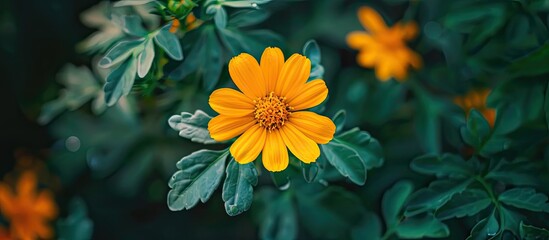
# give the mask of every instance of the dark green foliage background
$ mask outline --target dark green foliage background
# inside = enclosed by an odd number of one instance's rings
[[[62,184],[55,194],[63,220],[72,213],[77,219],[84,204],[70,200],[79,197],[84,200],[88,216],[93,222],[93,239],[213,239],[296,238],[374,239],[378,232],[388,239],[434,237],[465,239],[471,234],[483,240],[482,228],[497,221],[519,235],[547,236],[549,225],[549,205],[541,194],[549,195],[549,58],[548,1],[538,0],[426,1],[275,0],[261,7],[271,13],[267,20],[249,28],[271,30],[280,35],[278,43],[288,57],[289,53],[300,52],[308,40],[315,39],[320,47],[325,80],[331,92],[323,113],[330,117],[345,109],[345,124],[337,121],[339,141],[342,133],[358,127],[379,141],[383,149],[383,163],[371,161],[364,186],[361,177],[344,178],[323,159],[318,159],[323,172],[317,177],[305,167],[305,179],[299,165],[292,165],[283,173],[271,175],[261,168],[251,209],[235,217],[228,216],[224,207],[221,184],[206,204],[200,203],[190,210],[171,212],[166,205],[169,179],[176,170],[176,161],[200,149],[222,150],[225,146],[200,144],[180,138],[168,127],[167,120],[172,115],[201,109],[212,114],[206,102],[211,89],[231,85],[225,64],[231,56],[226,51],[221,59],[225,65],[209,65],[222,71],[218,83],[205,81],[200,75],[191,74],[182,81],[137,82],[131,94],[136,97],[141,111],[127,116],[116,110],[108,110],[98,117],[91,114],[89,102],[76,111],[64,113],[47,126],[36,124],[43,104],[56,98],[62,86],[56,83],[56,75],[66,62],[90,66],[90,56],[74,52],[75,45],[94,31],[80,24],[79,14],[98,2],[93,0],[0,1],[0,63],[4,85],[2,89],[3,115],[1,174],[9,172],[14,164],[13,151],[23,148],[45,159]],[[405,83],[376,81],[372,70],[356,67],[355,53],[346,46],[345,37],[348,32],[362,29],[356,18],[356,9],[364,4],[375,7],[390,25],[402,19],[417,21],[421,34],[410,45],[424,59],[424,68],[410,74]],[[493,89],[487,105],[497,110],[498,117],[492,130],[479,112],[472,111],[467,120],[464,112],[452,102],[452,98],[477,88]],[[97,169],[85,151],[70,153],[64,149],[64,137],[78,134],[85,148],[104,158]],[[187,58],[197,36],[190,34],[180,42]],[[58,225],[58,234],[68,236],[76,227],[61,221]],[[514,239],[510,233],[498,232],[497,239]],[[290,190],[280,191],[290,176]],[[162,105],[158,99],[168,99],[169,104]],[[256,58],[263,49],[254,48]],[[169,63],[168,67],[177,67],[178,63]],[[322,148],[336,148],[333,143]]]

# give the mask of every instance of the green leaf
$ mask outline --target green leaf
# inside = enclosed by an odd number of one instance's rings
[[[269,2],[272,0],[223,0],[225,1],[220,1],[220,4],[224,6],[226,6],[238,8],[258,8],[258,5],[264,4]]]
[[[206,12],[207,14],[214,15],[214,22],[217,28],[225,28],[227,25],[227,13],[224,8],[219,5],[211,5],[207,8]]]
[[[495,208],[487,218],[483,219],[480,221],[473,227],[469,236],[466,240],[486,240],[487,238],[495,236],[499,231],[500,227],[495,214]]]
[[[67,218],[58,220],[57,225],[57,236],[59,240],[87,240],[92,239],[93,229],[93,224],[92,220],[88,217],[86,204],[82,199],[78,198],[73,198],[69,204],[69,214]]]
[[[218,186],[222,179],[225,166],[225,161],[229,153],[228,150],[217,151],[207,150],[199,150],[181,159],[176,165],[179,170],[173,175],[168,184],[171,189],[168,194],[168,207],[173,211],[177,211],[185,209],[189,209],[195,206],[199,200],[204,203],[209,199]]]
[[[323,190],[309,193],[300,193],[296,195],[297,197],[301,222],[309,231],[313,238],[333,239],[340,238],[350,232],[355,224],[361,220],[365,211],[360,200],[353,194],[339,187],[328,187]]]
[[[383,164],[384,160],[383,151],[380,144],[376,139],[371,137],[366,131],[362,131],[358,128],[354,128],[337,136],[333,141],[343,144],[351,149],[357,153],[365,165],[368,170],[375,167],[379,167]]]
[[[309,80],[319,79],[323,78],[324,72],[324,68],[321,64],[321,53],[320,48],[316,42],[315,40],[310,40],[305,43],[305,44],[303,48],[303,53],[306,57],[310,59],[312,67],[311,69],[311,73],[309,77]]]
[[[115,65],[124,61],[133,53],[135,49],[143,43],[144,39],[138,39],[140,40],[125,41],[121,41],[112,47],[98,63],[98,66],[102,68],[109,68]]]
[[[431,210],[436,210],[441,207],[445,204],[456,194],[464,191],[473,181],[472,179],[467,179],[458,181],[454,180],[437,180],[431,183],[428,188],[421,189],[414,193],[411,197],[405,213],[406,216],[411,216]]]
[[[410,181],[404,180],[396,183],[391,188],[387,190],[383,196],[382,201],[382,213],[386,223],[387,228],[390,228],[398,224],[403,206],[408,199],[413,190],[413,185]]]
[[[136,59],[133,57],[131,57],[110,73],[107,77],[106,82],[103,88],[105,95],[105,100],[108,106],[113,106],[123,96],[128,95],[131,90],[136,76],[137,68]]]
[[[252,10],[244,10],[238,11],[230,17],[230,20],[228,21],[228,25],[231,26],[238,28],[246,27],[254,25],[262,22],[268,18],[269,17],[269,13],[267,11],[254,9]]]
[[[545,63],[549,61],[549,43],[547,43],[542,46],[534,51],[523,57],[519,59],[512,62],[508,67],[507,71],[511,74],[513,78],[520,77],[525,77],[542,75],[548,73],[549,69],[547,68]]]
[[[137,56],[137,73],[140,78],[144,78],[146,76],[150,69],[152,65],[155,55],[153,41],[149,39],[145,42],[144,50]]]
[[[302,173],[304,177],[305,181],[306,181],[309,183],[314,182],[319,172],[319,168],[316,162],[313,162],[308,164],[301,161],[299,161],[302,169]]]
[[[141,19],[139,16],[133,15],[125,15],[121,18],[122,22],[121,25],[123,30],[128,34],[139,37],[143,37],[149,33],[143,28]]]
[[[336,127],[336,134],[337,134],[342,131],[345,125],[346,119],[346,111],[344,110],[339,110],[334,116],[332,119]]]
[[[396,228],[396,233],[398,237],[403,238],[413,239],[426,238],[444,238],[450,236],[450,231],[447,225],[443,223],[439,220],[434,217],[430,212],[424,216],[418,218],[418,216],[407,218],[399,224]]]
[[[208,129],[208,123],[211,119],[211,117],[201,110],[197,110],[192,114],[187,112],[183,112],[179,115],[174,115],[169,118],[168,122],[171,128],[179,132],[179,135],[184,138],[188,139],[194,142],[205,144],[212,144],[217,142],[211,138]]]
[[[549,212],[549,203],[547,202],[548,198],[545,194],[541,193],[536,193],[535,189],[531,188],[514,188],[504,192],[499,196],[498,200],[508,205],[536,212]]]
[[[547,129],[549,130],[549,80],[548,82],[545,91],[545,99],[544,103],[545,107],[545,117]]]
[[[424,174],[436,175],[438,178],[446,176],[459,178],[463,178],[468,177],[474,175],[475,171],[472,166],[463,160],[460,156],[451,154],[445,154],[441,156],[431,155],[429,154],[416,158],[412,161],[410,165],[411,169],[415,171]]]
[[[350,180],[356,184],[360,185],[364,185],[367,177],[367,170],[358,153],[351,148],[341,143],[334,141],[332,141],[327,144],[321,146],[322,152],[327,156],[325,156],[329,163],[335,167],[342,175]]]
[[[169,31],[170,28],[172,23],[165,25],[162,29],[161,28],[158,32],[154,37],[155,43],[160,47],[173,59],[179,61],[183,60],[183,54],[181,46],[179,40],[174,34]]]
[[[520,235],[521,239],[526,240],[540,240],[549,239],[549,231],[546,229],[527,225],[522,222],[520,224]]]
[[[503,206],[501,206],[499,210],[500,210],[500,219],[502,219],[501,225],[502,229],[502,231],[504,230],[508,230],[512,232],[515,236],[519,236],[519,231],[520,233],[519,227],[521,221],[526,220],[524,216]]]
[[[427,99],[430,99],[426,97],[419,101],[417,106],[418,108],[417,113],[414,120],[417,134],[419,142],[423,147],[427,153],[431,153],[436,154],[440,153],[441,149],[441,129],[440,122],[439,111],[437,107],[434,102]]]
[[[198,32],[199,36],[185,61],[173,71],[170,75],[170,77],[176,80],[180,80],[188,76],[192,73],[196,71],[200,77],[201,75],[203,80],[203,85],[206,91],[210,91],[214,89],[219,79],[223,65],[223,54],[221,45],[216,34],[215,29],[212,25],[199,28],[203,31]],[[192,35],[193,31],[187,35]]]
[[[351,236],[351,240],[362,240],[366,239],[371,240],[376,240],[381,239],[382,229],[381,225],[381,221],[377,215],[371,212],[366,211],[362,218],[356,226],[352,229]]]
[[[62,113],[63,111],[68,110],[72,111],[78,109],[85,103],[94,98],[101,98],[101,89],[98,82],[91,71],[86,66],[77,67],[71,64],[66,64],[60,71],[57,76],[58,82],[67,87],[61,91],[59,98],[45,104],[42,108],[38,121],[41,124],[47,124],[55,117]],[[103,111],[93,112],[96,113],[100,113]]]
[[[279,240],[291,240],[297,238],[298,230],[298,226],[296,210],[289,191],[283,192],[282,194],[270,188],[262,188],[256,195],[257,201],[254,205],[252,213],[257,213],[257,222],[259,222],[259,235],[260,239]]]
[[[543,174],[543,166],[542,162],[538,161],[532,161],[529,159],[518,159],[514,161],[510,162],[504,159],[500,159],[492,170],[491,170],[486,174],[485,178],[493,180],[500,181],[507,184],[518,186],[536,186],[542,184]]]
[[[143,5],[152,2],[156,2],[156,0],[121,0],[116,2],[115,2],[113,6],[115,7],[132,6]]]
[[[225,209],[228,215],[235,216],[248,210],[252,204],[253,196],[253,188],[257,183],[257,171],[253,163],[244,164],[240,164],[231,159],[226,170],[226,178],[223,187],[222,198],[225,203]]]
[[[218,29],[219,35],[224,45],[229,51],[229,56],[234,56],[244,52],[250,54],[256,58],[259,59],[263,51],[266,47],[273,46],[280,46],[284,42],[279,35],[269,30],[257,30],[243,31],[239,29],[229,28],[223,29]]]
[[[490,125],[485,118],[477,110],[473,109],[469,112],[469,116],[467,120],[467,126],[461,128],[461,133],[464,141],[468,144],[474,147],[475,149],[480,150],[490,134]]]
[[[449,201],[443,206],[437,210],[436,215],[438,219],[444,220],[456,217],[457,218],[461,218],[467,216],[472,216],[487,208],[491,204],[491,200],[487,193],[484,191],[476,189],[468,189],[459,194],[454,195],[450,201]]]

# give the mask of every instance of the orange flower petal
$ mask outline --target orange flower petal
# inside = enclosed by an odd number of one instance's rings
[[[254,125],[245,132],[230,146],[230,151],[235,160],[236,161],[241,164],[245,164],[254,161],[264,147],[266,138],[266,130],[258,125]]]
[[[32,224],[33,225],[33,229],[36,233],[41,239],[51,239],[53,235],[53,231],[52,230],[47,224],[47,223],[41,221],[37,221]]]
[[[289,97],[287,100],[288,103],[295,111],[304,109],[311,108],[318,105],[323,102],[326,98],[328,94],[328,89],[324,81],[320,79],[316,79],[305,84],[303,86],[299,92],[299,94],[290,99]]]
[[[381,60],[380,60],[376,66],[375,69],[375,74],[378,79],[382,81],[388,81],[392,76],[391,77],[392,67],[392,62],[386,58],[385,58]]]
[[[360,49],[364,47],[368,47],[370,45],[374,44],[374,40],[371,35],[365,32],[361,31],[356,31],[349,33],[346,38],[346,41],[350,48],[356,49]]]
[[[320,155],[320,150],[317,144],[312,140],[306,136],[294,126],[290,124],[285,124],[281,129],[281,135],[284,142],[288,148],[297,158],[305,163],[315,162]]]
[[[230,116],[238,117],[248,115],[253,113],[254,107],[253,100],[246,96],[240,92],[229,88],[222,88],[214,91],[210,96],[209,101],[209,105],[218,113],[223,115]]]
[[[306,82],[310,75],[311,67],[311,63],[309,59],[299,54],[293,54],[284,64],[282,68],[275,87],[275,93],[279,96],[287,97],[289,99],[296,95],[301,87]]]
[[[261,69],[256,59],[248,53],[243,53],[231,59],[228,66],[230,75],[233,81],[236,85],[244,94],[250,98],[254,99],[265,96],[267,92]]]
[[[304,134],[306,136],[317,143],[321,144],[325,144],[332,140],[336,129],[336,127],[332,120],[324,116],[322,116],[313,112],[305,111],[299,112],[294,112],[291,117],[288,123]]]
[[[267,92],[271,92],[274,91],[280,72],[284,63],[284,56],[282,52],[279,48],[275,47],[269,47],[264,50],[260,62],[261,71],[262,70]]]
[[[360,66],[370,68],[375,66],[376,62],[378,59],[378,55],[379,51],[375,50],[369,51],[367,51],[361,50],[357,56],[357,62]]]
[[[265,145],[263,149],[262,156],[262,162],[264,166],[268,171],[275,172],[281,171],[286,169],[289,163],[288,151],[280,134],[280,131],[272,131],[267,133]]]
[[[8,217],[11,216],[14,211],[15,211],[14,206],[16,200],[13,198],[15,198],[12,193],[8,185],[4,184],[5,183],[0,183],[0,209],[3,214]]]
[[[387,29],[387,27],[383,19],[379,14],[378,12],[373,9],[369,7],[361,7],[358,11],[358,17],[360,22],[363,26],[366,29],[370,32],[374,34],[379,33]]]
[[[51,219],[55,218],[56,215],[57,217],[57,208],[53,200],[53,196],[51,192],[47,191],[41,191],[38,195],[33,206],[35,213],[36,213],[42,217],[47,219]]]
[[[233,138],[241,134],[257,122],[255,120],[252,116],[235,117],[231,117],[220,115],[211,119],[208,124],[208,129],[212,138],[217,141],[225,141]]]
[[[394,27],[396,28],[401,32],[402,36],[405,40],[409,40],[414,39],[417,35],[419,30],[417,24],[414,22],[409,22],[407,23],[397,23]]]
[[[19,198],[24,199],[30,199],[34,198],[35,194],[34,192],[36,189],[37,184],[37,180],[35,174],[29,171],[25,172],[21,175],[17,184],[17,194]]]

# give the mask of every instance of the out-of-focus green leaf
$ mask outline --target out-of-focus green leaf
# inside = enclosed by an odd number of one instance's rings
[[[424,174],[436,175],[438,177],[448,176],[450,177],[463,178],[472,176],[475,172],[472,166],[471,166],[458,155],[449,154],[445,154],[441,156],[431,155],[425,155],[417,158],[412,161],[410,165],[411,169],[417,172]]]
[[[230,17],[229,22],[228,20],[228,25],[239,28],[251,26],[262,22],[268,18],[269,17],[269,13],[268,12],[263,10],[254,9],[252,10],[244,10],[238,11]]]
[[[158,32],[154,37],[155,43],[160,47],[173,59],[179,61],[183,60],[183,54],[181,46],[179,40],[174,34],[169,31],[170,28],[173,23],[170,23],[163,27]]]
[[[227,13],[225,9],[219,5],[211,5],[207,8],[206,12],[207,14],[214,15],[214,22],[217,28],[225,28],[227,25]]]
[[[198,142],[204,144],[212,144],[217,142],[211,138],[208,129],[208,123],[212,118],[204,112],[200,110],[196,110],[194,114],[183,112],[179,115],[174,115],[169,118],[168,122],[171,128],[179,132],[179,135],[184,138],[188,139],[194,142]]]
[[[456,217],[457,218],[468,216],[472,216],[478,213],[486,208],[491,204],[491,200],[486,192],[481,190],[475,189],[468,189],[464,191],[453,196],[451,200],[449,201],[443,206],[437,210],[436,215],[438,219],[444,220]]]
[[[98,63],[98,66],[102,68],[109,68],[113,66],[126,60],[129,56],[133,54],[135,49],[143,43],[145,39],[138,39],[140,40],[122,41],[118,42],[117,44],[112,47]]]
[[[77,51],[90,53],[103,52],[109,48],[112,44],[122,38],[124,35],[122,28],[116,22],[111,20],[111,18],[117,18],[116,14],[112,14],[110,2],[104,1],[83,12],[80,16],[82,23],[88,27],[97,29],[99,30],[85,39],[78,43],[76,47]]]
[[[322,191],[310,194],[301,193],[296,195],[298,197],[299,215],[302,223],[307,228],[314,238],[323,238],[327,239],[342,238],[349,238],[352,230],[352,226],[361,220],[364,210],[362,204],[358,198],[353,194],[338,187],[329,187]]]
[[[494,236],[499,232],[500,226],[496,217],[495,208],[490,215],[486,218],[479,221],[472,229],[470,234],[467,238],[467,240],[484,240],[486,239]]]
[[[468,144],[472,146],[477,150],[481,149],[483,144],[487,139],[491,131],[490,126],[485,118],[477,110],[473,109],[469,112],[469,116],[467,122],[467,126],[461,128],[461,132],[463,140]]]
[[[413,239],[428,238],[444,238],[450,236],[450,231],[447,225],[443,223],[439,220],[434,217],[430,212],[424,216],[419,217],[417,216],[404,219],[396,228],[396,233],[398,237],[403,238]]]
[[[548,80],[547,86],[545,92],[545,117],[547,125],[547,129],[549,130],[549,82]]]
[[[544,177],[542,172],[543,170],[543,166],[541,162],[537,161],[532,161],[528,159],[518,159],[514,161],[510,162],[504,159],[500,159],[494,167],[494,168],[487,173],[485,177],[486,179],[490,179],[500,181],[504,183],[519,186],[534,186],[541,185],[543,181]]]
[[[437,180],[431,183],[428,188],[421,189],[414,193],[411,197],[405,213],[406,216],[412,216],[431,210],[436,210],[445,204],[456,194],[464,191],[468,185],[474,181],[471,179],[456,181],[458,180]]]
[[[527,225],[522,222],[520,224],[520,235],[521,239],[526,240],[536,240],[549,239],[549,231],[546,229],[533,226]]]
[[[418,139],[425,149],[427,153],[432,153],[436,154],[440,153],[441,145],[441,140],[439,111],[436,103],[432,102],[425,97],[418,101],[418,108],[415,120],[416,131],[418,135]]]
[[[177,164],[178,171],[173,175],[169,182],[169,186],[171,189],[168,194],[168,207],[173,211],[177,211],[185,209],[189,209],[195,206],[199,200],[204,203],[209,199],[218,186],[222,179],[225,168],[225,161],[229,153],[228,150],[217,151],[207,150],[200,150],[181,159]]]
[[[225,46],[228,49],[231,56],[235,56],[241,53],[248,53],[255,57],[259,59],[263,51],[266,47],[273,46],[282,46],[283,41],[279,35],[269,30],[258,30],[242,31],[238,29],[232,28],[227,28],[225,29],[218,29],[220,34],[219,35]]]
[[[137,74],[140,78],[144,78],[146,76],[150,69],[152,65],[155,55],[154,47],[153,42],[151,39],[146,40],[146,41],[144,45],[144,49],[137,57]]]
[[[198,75],[202,77],[203,81],[203,85],[207,92],[214,89],[220,77],[223,65],[223,55],[221,43],[219,41],[214,26],[210,25],[208,26],[201,27],[199,31],[193,31],[187,35],[190,37],[195,36],[192,34],[198,34],[195,44],[189,53],[187,58],[175,69],[170,73],[170,77],[176,80],[180,80],[188,76],[192,73],[196,71]]]
[[[319,171],[320,171],[318,166],[316,162],[310,163],[308,164],[301,161],[299,161],[302,169],[302,173],[304,177],[305,181],[306,181],[309,183],[313,182],[315,181],[317,176],[318,176]]]
[[[498,199],[502,202],[511,206],[537,212],[549,212],[549,203],[547,202],[548,198],[545,194],[541,193],[537,193],[533,188],[514,188],[504,192],[500,195]]]
[[[156,0],[121,0],[114,3],[115,8],[116,7],[131,6],[133,6],[147,4],[152,2],[156,2]]]
[[[93,224],[92,220],[88,217],[87,210],[85,203],[81,198],[75,198],[70,201],[69,206],[69,215],[64,219],[60,219],[57,223],[57,229],[58,227],[57,235],[58,239],[63,240],[87,240],[92,239],[93,229]]]
[[[132,88],[135,78],[137,71],[137,65],[135,57],[130,57],[122,64],[117,68],[112,71],[107,77],[106,82],[103,88],[105,95],[105,99],[108,106],[112,106],[117,103],[120,98],[129,94]]]
[[[405,180],[396,183],[389,189],[384,193],[382,200],[382,213],[386,223],[387,228],[391,228],[397,225],[399,221],[403,206],[408,199],[413,190],[413,186],[412,182]]]
[[[248,210],[252,204],[253,196],[253,188],[257,183],[257,171],[253,163],[243,164],[239,164],[233,159],[231,159],[226,170],[226,178],[223,187],[222,198],[225,203],[225,209],[228,215],[235,216]]]
[[[521,58],[513,62],[508,66],[507,71],[513,78],[520,77],[536,76],[545,74],[549,72],[545,64],[549,59],[549,44],[545,44],[536,50]]]
[[[366,211],[362,217],[360,221],[353,229],[351,233],[351,239],[356,240],[361,240],[365,239],[372,240],[377,240],[381,239],[382,230],[381,221],[377,215],[371,212]]]
[[[91,71],[87,68],[83,66],[81,67],[77,67],[71,64],[68,64],[63,67],[57,77],[59,82],[65,86],[66,88],[62,90],[59,98],[45,104],[43,107],[37,122],[43,124],[47,124],[55,117],[62,113],[63,111],[68,110],[73,111],[79,108],[85,103],[94,98],[96,99],[95,102],[99,105],[94,113],[99,114],[104,110],[105,102],[96,100],[101,97],[101,89],[98,82]]]
[[[135,15],[126,15],[122,17],[122,27],[124,31],[128,34],[139,37],[143,37],[149,33],[143,28],[142,24],[141,19],[139,16]]]
[[[298,227],[299,225],[297,221],[296,211],[294,203],[288,191],[281,194],[270,188],[262,188],[256,195],[256,201],[254,204],[252,212],[257,212],[257,220],[260,224],[259,229],[259,236],[261,239],[280,240],[289,240],[296,239],[298,234]]]
[[[224,1],[219,1],[219,4],[230,7],[239,8],[256,8],[260,7],[258,5],[264,4],[269,2],[272,0],[222,0]]]

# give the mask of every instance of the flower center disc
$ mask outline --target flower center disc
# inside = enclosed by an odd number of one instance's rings
[[[255,107],[254,112],[254,117],[261,127],[263,127],[270,131],[278,129],[282,127],[289,118],[291,108],[288,104],[284,102],[285,98],[274,95],[274,92],[271,92],[270,94],[264,97],[254,100]]]

